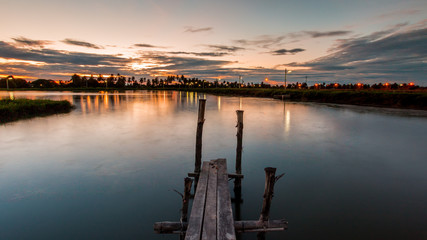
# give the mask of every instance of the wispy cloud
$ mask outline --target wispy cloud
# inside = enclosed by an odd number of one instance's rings
[[[194,33],[205,32],[210,31],[214,28],[210,27],[205,27],[199,28],[191,26],[187,26],[186,25],[184,33],[185,32]]]
[[[61,41],[63,42],[70,45],[80,46],[90,48],[97,49],[101,49],[104,47],[95,44],[84,41],[76,40],[67,38]]]
[[[206,46],[214,51],[219,51],[232,52],[236,52],[241,50],[245,50],[245,48],[236,46],[219,45],[208,45]]]
[[[51,44],[52,42],[53,41],[43,40],[34,40],[27,38],[20,36],[22,37],[12,38],[16,43],[20,44],[18,45],[36,46],[41,47],[45,45]]]
[[[405,16],[417,14],[421,12],[420,10],[416,9],[400,9],[395,11],[394,11],[379,15],[378,18],[382,19],[389,18],[400,18],[403,16]]]
[[[347,35],[351,33],[351,31],[337,30],[339,31],[322,31],[324,32],[318,31],[304,31],[303,33],[307,34],[308,35],[313,38],[325,37],[329,37],[342,36]]]
[[[243,39],[233,40],[234,43],[245,46],[253,46],[263,48],[267,48],[276,47],[280,46],[284,44],[286,40],[292,40],[292,42],[296,42],[303,39],[310,38],[333,37],[344,36],[353,32],[345,30],[336,30],[334,31],[305,31],[293,32],[285,34],[279,35],[261,35],[256,37],[252,39]]]
[[[268,48],[272,46],[276,46],[281,44],[282,42],[286,37],[285,35],[278,36],[268,35],[262,35],[258,36],[253,39],[242,39],[234,40],[233,42],[237,44],[240,44],[246,46],[254,46],[264,48]]]
[[[135,44],[132,46],[143,48],[159,48],[161,47],[149,44],[145,44],[141,43],[139,44]]]
[[[305,49],[299,48],[295,48],[293,49],[288,49],[290,50],[285,49],[281,49],[270,52],[274,55],[289,55],[289,54],[293,55],[297,53],[305,51]]]
[[[168,52],[168,54],[177,55],[186,55],[203,56],[219,57],[223,56],[228,55],[230,54],[226,52],[188,52],[180,51],[176,51],[174,52]]]

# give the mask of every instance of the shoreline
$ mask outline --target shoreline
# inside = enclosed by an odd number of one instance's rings
[[[186,88],[167,87],[163,88],[111,88],[107,89],[103,88],[52,88],[20,89],[13,89],[13,91],[60,91],[83,92],[118,91],[139,90],[166,91],[181,91],[206,93],[215,95],[255,97],[272,98],[288,100],[299,102],[312,102],[342,104],[376,107],[423,110],[427,110],[427,91],[419,90],[351,90],[329,89],[313,90],[315,89],[294,89],[272,88]]]
[[[0,102],[0,125],[15,121],[37,117],[46,116],[63,113],[67,113],[71,111],[74,107],[71,103],[65,100],[61,101],[45,100],[40,100],[18,99],[14,100],[6,99],[2,99]]]

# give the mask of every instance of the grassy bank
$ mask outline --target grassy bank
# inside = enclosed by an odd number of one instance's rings
[[[53,114],[64,113],[69,112],[73,107],[70,102],[66,101],[39,100],[17,99],[15,100],[5,99],[0,101],[0,124],[21,119],[29,118],[39,116],[44,116]]]
[[[384,91],[362,90],[291,90],[267,88],[262,89],[258,88],[243,88],[239,89],[235,88],[211,88],[199,89],[185,89],[187,90],[219,95],[247,96],[258,97],[272,97],[280,95],[289,95],[289,99],[293,101],[309,101],[327,103],[347,104],[367,106],[386,107],[412,109],[427,110],[427,91]],[[183,89],[174,89],[177,90],[185,90]]]

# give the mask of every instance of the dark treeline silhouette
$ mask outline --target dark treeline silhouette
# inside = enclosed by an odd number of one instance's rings
[[[101,74],[88,76],[81,76],[77,74],[72,75],[70,81],[64,81],[41,79],[30,81],[26,81],[25,79],[9,77],[0,79],[0,88],[31,88],[120,88],[135,89],[158,88],[247,88],[279,88],[284,89],[285,85],[272,85],[264,82],[258,83],[249,83],[234,81],[227,81],[218,79],[213,81],[209,81],[196,78],[188,78],[183,75],[173,75],[162,78],[156,77],[151,79],[143,78],[127,77],[119,74],[111,74],[107,77]],[[412,83],[404,83],[400,84],[394,83],[385,83],[365,84],[361,83],[353,84],[327,83],[316,83],[310,86],[305,83],[296,82],[287,85],[285,89],[351,89],[356,90],[360,89],[383,90],[407,90],[426,89],[425,87],[421,87]]]

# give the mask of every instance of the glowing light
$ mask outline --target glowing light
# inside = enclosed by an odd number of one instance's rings
[[[414,86],[415,85],[412,81],[411,83],[410,81],[409,86]]]
[[[0,64],[18,63],[23,63],[33,65],[47,65],[47,63],[38,61],[22,60],[16,59],[12,59],[0,58]]]

